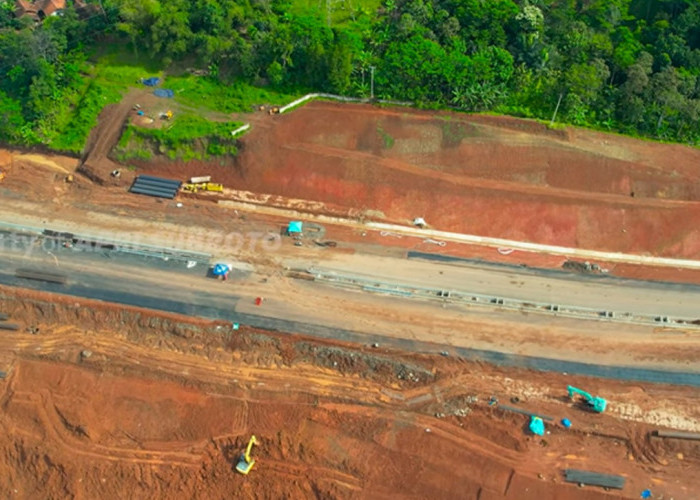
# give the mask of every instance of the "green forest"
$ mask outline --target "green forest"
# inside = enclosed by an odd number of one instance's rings
[[[137,78],[164,71],[176,77],[191,67],[205,69],[205,76],[183,79],[183,84],[198,92],[198,100],[215,110],[249,109],[256,99],[295,96],[314,90],[369,98],[372,72],[375,98],[411,101],[422,108],[451,108],[468,112],[488,112],[553,121],[589,127],[656,139],[698,145],[700,140],[700,3],[696,0],[163,0],[103,0],[90,9],[79,9],[69,1],[66,9],[39,22],[15,15],[15,1],[0,0],[0,141],[9,144],[47,147],[58,151],[80,152],[102,106],[116,101]]]

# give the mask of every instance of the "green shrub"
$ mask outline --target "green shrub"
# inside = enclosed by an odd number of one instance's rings
[[[118,159],[147,159],[151,157],[151,151],[155,150],[173,160],[179,159],[185,161],[196,159],[205,159],[212,156],[236,155],[237,151],[236,140],[231,136],[231,132],[242,125],[236,122],[214,122],[197,115],[180,114],[164,127],[157,129],[144,128],[133,125],[128,126],[119,143],[116,154]],[[143,158],[144,153],[148,153],[148,158]]]
[[[212,110],[226,113],[237,112],[250,112],[255,105],[264,103],[275,104],[282,104],[293,100],[295,96],[285,94],[257,87],[241,82],[226,84],[209,77],[191,76],[182,76],[180,77],[167,77],[165,85],[174,91],[176,101],[198,108],[207,108]]]
[[[80,153],[86,142],[90,132],[97,124],[97,117],[105,106],[119,101],[122,95],[117,89],[102,85],[97,80],[91,80],[82,96],[75,106],[69,121],[58,132],[57,137],[48,145],[53,149],[76,153]]]

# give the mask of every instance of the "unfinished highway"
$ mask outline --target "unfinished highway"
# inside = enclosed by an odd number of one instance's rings
[[[676,317],[693,321],[700,318],[700,287],[686,284],[647,282],[598,275],[588,276],[554,270],[531,269],[514,266],[485,264],[459,260],[444,262],[419,257],[401,259],[355,255],[342,255],[327,263],[320,262],[311,268],[315,273],[330,277],[334,276],[391,286],[400,284],[403,288],[426,289],[436,289],[517,300],[523,302],[544,303],[562,306],[572,306],[598,311]],[[289,263],[300,268],[308,264],[302,261],[293,261]]]
[[[602,275],[585,275],[557,270],[536,269],[504,264],[493,264],[418,252],[408,252],[407,258],[359,253],[343,254],[314,253],[297,258],[284,254],[271,252],[269,256],[277,268],[292,269],[316,275],[376,284],[377,287],[440,290],[527,302],[567,306],[598,311],[678,318],[690,322],[700,319],[700,285],[641,281]],[[1,233],[0,256],[11,260],[18,267],[32,260],[50,268],[70,266],[89,273],[109,273],[122,266],[139,268],[163,276],[166,271],[181,272],[189,276],[205,276],[212,257],[207,246],[189,251],[146,245],[135,245],[124,251],[110,250],[116,244],[97,252],[94,248],[66,248],[45,236],[8,230]],[[194,285],[209,291],[212,283],[205,281]],[[241,269],[254,269],[249,263],[241,262],[234,266]],[[91,238],[85,237],[86,244]]]
[[[698,349],[696,334],[672,333],[659,334],[652,326],[622,325],[607,321],[575,321],[551,316],[523,315],[493,307],[477,309],[435,301],[377,295],[275,276],[262,270],[235,271],[227,283],[207,277],[207,265],[202,262],[159,258],[110,251],[90,252],[60,247],[47,251],[35,244],[36,248],[4,248],[0,253],[0,283],[100,300],[250,325],[261,328],[425,352],[440,352],[507,365],[599,376],[700,386],[700,363],[682,360],[672,350],[665,356],[634,355],[635,345],[614,355],[580,355],[580,343],[594,345],[625,338],[661,352],[665,336],[678,344],[679,352]],[[654,308],[660,313],[691,317],[700,298],[698,287],[615,280],[542,275],[530,270],[484,268],[435,262],[346,255],[333,261],[334,268],[326,272],[348,273],[364,264],[363,272],[372,279],[413,284],[437,283],[448,289],[470,288],[497,293],[539,298],[544,293],[560,303],[569,300],[595,307]],[[18,269],[52,273],[53,282],[17,276]],[[499,322],[498,335],[486,337],[484,330],[495,317]],[[549,337],[542,333],[556,328],[566,333],[558,349],[556,333]],[[286,265],[314,267],[314,262],[285,261]],[[266,297],[262,306],[255,306],[254,297]],[[566,338],[577,338],[570,346]],[[64,283],[55,276],[66,276]]]

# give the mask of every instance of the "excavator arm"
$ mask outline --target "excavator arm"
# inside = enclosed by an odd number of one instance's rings
[[[580,389],[576,388],[572,386],[568,386],[568,393],[570,398],[574,398],[574,394],[578,394],[588,401],[589,401],[594,398],[588,393]]]
[[[255,436],[253,435],[250,440],[248,444],[244,453],[240,456],[240,460],[236,466],[236,470],[240,473],[246,475],[248,474],[255,464],[255,460],[252,460],[250,455],[251,453],[252,446],[257,443]]]
[[[252,448],[254,444],[257,444],[256,437],[253,435],[249,441],[245,452],[244,455],[246,462],[250,462],[250,455]]]
[[[586,392],[580,389],[568,385],[568,393],[570,398],[574,398],[574,394],[578,394],[582,396],[586,401],[588,405],[592,407],[594,411],[600,413],[604,412],[607,405],[607,401],[602,398],[593,396]]]

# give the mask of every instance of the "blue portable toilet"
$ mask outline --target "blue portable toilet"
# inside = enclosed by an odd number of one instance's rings
[[[287,232],[289,235],[298,234],[302,234],[303,224],[301,221],[291,221],[288,226]]]
[[[540,436],[544,435],[545,428],[543,420],[539,417],[535,416],[532,416],[529,428],[533,434]]]

